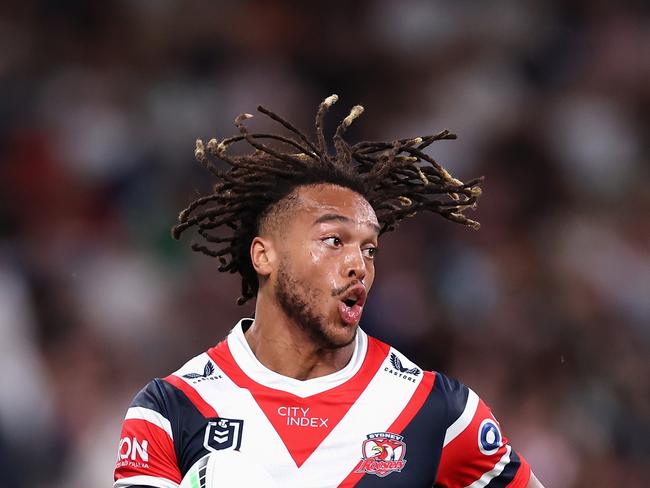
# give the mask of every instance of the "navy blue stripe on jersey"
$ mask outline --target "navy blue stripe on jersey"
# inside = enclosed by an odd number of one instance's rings
[[[500,475],[492,479],[486,486],[486,488],[505,488],[513,480],[517,473],[521,465],[520,459],[516,452],[513,449],[510,454],[510,462],[506,465],[504,469]]]
[[[203,444],[207,420],[181,390],[159,378],[152,381],[137,394],[131,406],[148,408],[159,413],[169,420],[171,425],[176,456],[180,473],[184,476],[193,464],[199,459],[208,453]]]
[[[160,380],[166,391],[166,395],[172,405],[173,411],[177,413],[173,416],[174,422],[171,427],[174,432],[174,441],[177,454],[178,464],[183,477],[194,463],[209,452],[203,446],[207,420],[181,390],[170,384],[164,381]]]
[[[130,406],[133,407],[143,407],[157,412],[167,419],[170,420],[169,410],[167,409],[168,403],[165,399],[166,394],[165,389],[160,379],[154,379],[137,393]]]
[[[400,473],[395,473],[383,478],[368,473],[354,486],[359,488],[376,486],[387,487],[407,487],[432,486],[435,479],[442,450],[442,442],[448,426],[438,420],[445,418],[447,406],[445,393],[446,385],[438,383],[442,376],[437,373],[434,386],[421,408],[405,429],[400,434],[406,444],[406,465]],[[428,480],[424,485],[423,480]]]
[[[469,392],[469,388],[463,384],[440,373],[436,373],[436,382],[435,386],[439,391],[442,397],[446,398],[448,411],[445,417],[447,420],[445,430],[459,418],[463,412],[467,403]]]

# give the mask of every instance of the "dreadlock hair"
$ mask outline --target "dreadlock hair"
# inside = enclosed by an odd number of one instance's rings
[[[286,136],[266,133],[250,133],[244,123],[252,114],[242,114],[234,120],[240,134],[219,141],[212,139],[206,144],[200,139],[196,140],[195,157],[217,180],[212,193],[194,200],[180,214],[171,234],[178,240],[184,231],[194,227],[204,242],[192,242],[193,250],[219,259],[219,271],[240,274],[242,278],[241,295],[236,302],[240,305],[256,296],[259,287],[258,278],[251,261],[249,251],[252,241],[259,231],[261,222],[280,201],[300,186],[323,183],[328,183],[348,188],[362,195],[371,205],[375,211],[383,233],[395,229],[400,221],[421,211],[434,212],[449,220],[477,229],[479,223],[465,216],[464,211],[475,206],[481,190],[482,177],[464,183],[454,177],[423,150],[435,141],[457,138],[447,130],[431,135],[385,142],[364,141],[350,146],[342,137],[350,125],[365,110],[358,104],[339,124],[333,137],[335,154],[328,153],[323,127],[324,115],[339,98],[333,94],[320,104],[316,116],[316,141],[312,140],[280,116],[261,106],[256,109],[286,128],[291,134]],[[243,140],[254,149],[248,154],[235,156],[227,153],[229,145]],[[214,161],[227,163],[219,168]]]

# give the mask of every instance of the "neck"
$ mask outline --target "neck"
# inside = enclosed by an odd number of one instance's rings
[[[260,362],[267,368],[281,375],[300,380],[305,380],[327,375],[340,370],[346,366],[352,357],[356,341],[346,346],[339,348],[326,348],[314,342],[301,326],[288,317],[276,300],[259,293],[257,299],[254,324],[245,332],[245,337],[252,351]]]

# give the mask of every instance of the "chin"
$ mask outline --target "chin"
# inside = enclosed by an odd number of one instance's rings
[[[324,334],[327,338],[327,342],[329,343],[329,347],[334,348],[341,348],[349,345],[355,340],[358,326],[358,323],[353,325],[345,324],[338,320],[336,323],[332,324]]]

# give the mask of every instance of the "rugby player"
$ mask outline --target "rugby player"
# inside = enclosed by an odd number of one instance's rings
[[[242,275],[240,304],[255,298],[255,317],[241,319],[222,342],[193,358],[169,376],[151,381],[136,396],[124,419],[113,487],[178,487],[188,470],[207,456],[228,450],[240,452],[251,469],[262,469],[278,486],[301,487],[365,486],[448,487],[541,487],[523,456],[512,448],[489,407],[467,386],[438,372],[425,371],[393,347],[367,335],[358,325],[375,277],[375,262],[381,234],[393,230],[402,219],[428,210],[461,225],[478,228],[478,223],[464,214],[478,203],[481,178],[462,183],[423,150],[436,141],[456,138],[450,132],[386,142],[366,141],[351,145],[344,138],[345,131],[364,109],[356,105],[338,127],[333,138],[334,153],[329,153],[323,129],[323,117],[338,97],[334,94],[323,101],[316,115],[316,137],[312,140],[279,115],[261,106],[257,110],[285,127],[287,135],[250,132],[244,122],[253,115],[243,113],[235,122],[240,134],[221,140],[197,141],[195,157],[217,180],[212,192],[190,203],[180,214],[173,237],[194,231],[199,240],[191,248],[219,260],[219,271]],[[233,156],[230,146],[236,143],[249,144],[251,152]],[[246,470],[242,470],[240,486],[246,486]]]

